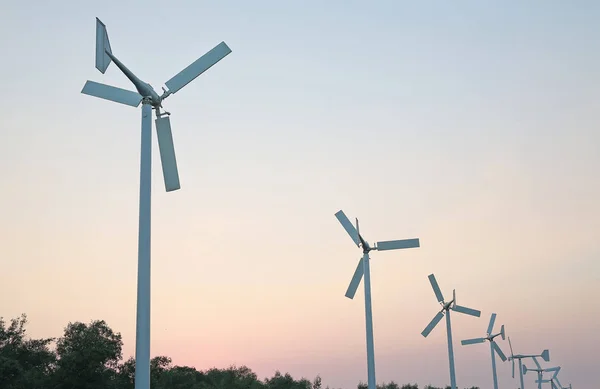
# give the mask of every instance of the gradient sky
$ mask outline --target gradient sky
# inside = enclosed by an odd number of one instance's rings
[[[135,340],[135,304],[139,175],[140,110],[80,94],[87,79],[133,89],[114,65],[103,76],[94,68],[95,16],[106,23],[114,55],[159,91],[166,80],[224,39],[234,52],[163,104],[169,110],[183,189],[165,194],[157,147],[154,139],[153,202],[152,355],[170,355],[175,363],[203,369],[246,364],[264,378],[279,370],[311,379],[319,373],[326,384],[350,389],[366,377],[363,291],[352,300],[343,297],[360,254],[333,215],[340,209],[361,220],[361,230],[369,241],[420,237],[421,249],[375,253],[371,264],[377,380],[439,385],[449,383],[445,331],[441,324],[426,340],[419,334],[439,309],[426,276],[434,272],[446,296],[456,287],[459,304],[482,310],[482,318],[453,315],[458,385],[491,388],[489,348],[483,345],[460,346],[461,339],[483,336],[491,313],[496,312],[518,353],[538,353],[549,347],[552,360],[546,367],[562,365],[561,382],[576,387],[598,387],[600,232],[600,133],[597,126],[600,109],[600,4],[596,1],[407,1],[201,2],[197,1],[92,2],[5,2],[0,13],[1,60],[0,173],[5,180],[0,196],[1,315],[6,318],[28,313],[31,336],[59,336],[67,322],[104,319],[124,337],[124,355],[133,355]],[[508,362],[497,367],[501,388],[517,387]],[[508,354],[508,342],[499,343]]]

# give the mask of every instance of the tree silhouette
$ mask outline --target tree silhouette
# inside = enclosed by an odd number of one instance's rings
[[[123,362],[121,334],[115,332],[102,320],[96,320],[87,324],[79,322],[68,323],[61,338],[34,339],[28,338],[26,332],[27,316],[23,314],[7,323],[0,316],[0,389],[134,389],[135,361],[132,357]],[[245,366],[231,366],[225,369],[212,368],[205,371],[199,371],[192,367],[173,365],[171,358],[167,356],[157,356],[151,359],[151,389],[323,389],[321,377],[318,375],[311,381],[305,378],[295,379],[288,373],[283,374],[278,371],[271,377],[261,380],[257,376],[251,369]],[[393,382],[377,384],[377,389],[418,389],[417,384],[408,384],[401,386]],[[366,389],[367,385],[359,382],[357,389]],[[424,389],[439,389],[427,385]]]

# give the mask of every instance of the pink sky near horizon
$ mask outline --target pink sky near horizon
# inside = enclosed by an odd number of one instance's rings
[[[483,311],[481,318],[452,315],[458,386],[492,387],[488,345],[461,346],[459,340],[483,336],[493,311],[518,353],[537,353],[550,348],[551,366],[562,365],[561,382],[579,388],[599,386],[595,360],[599,346],[600,216],[600,137],[597,114],[600,103],[598,5],[589,2],[585,8],[556,1],[505,5],[429,5],[386,1],[370,6],[350,1],[343,10],[333,3],[303,7],[267,2],[260,5],[204,5],[181,1],[155,25],[161,32],[152,42],[140,39],[139,22],[125,16],[136,10],[142,20],[157,19],[152,10],[129,5],[88,6],[61,0],[51,7],[40,3],[33,14],[23,5],[11,5],[0,19],[0,50],[14,54],[0,65],[5,84],[0,122],[0,170],[6,181],[0,196],[0,254],[5,269],[0,276],[0,316],[11,318],[27,312],[31,336],[60,336],[67,322],[103,319],[123,336],[125,358],[134,352],[139,168],[139,111],[79,94],[86,79],[131,88],[114,66],[102,75],[93,67],[94,19],[97,15],[107,26],[114,54],[154,88],[224,39],[234,52],[164,104],[170,110],[182,190],[165,194],[156,143],[153,138],[152,354],[172,356],[173,363],[204,369],[246,364],[262,378],[278,370],[311,379],[320,374],[325,385],[350,389],[367,380],[362,283],[353,301],[343,296],[361,254],[333,216],[340,209],[361,221],[361,231],[369,242],[419,237],[422,248],[373,253],[371,267],[377,381],[442,385],[449,383],[445,327],[442,321],[426,340],[419,334],[439,309],[426,276],[434,273],[446,297],[455,287],[459,304]],[[518,387],[507,361],[498,365],[500,388]],[[510,352],[506,341],[499,344],[506,355]],[[47,58],[43,70],[35,58]],[[157,46],[170,55],[156,55]]]

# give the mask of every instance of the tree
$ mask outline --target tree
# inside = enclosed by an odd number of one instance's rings
[[[266,378],[265,382],[267,389],[311,389],[311,382],[305,379],[300,379],[299,381],[295,381],[289,373],[283,375],[277,370],[275,374],[272,378]]]
[[[2,388],[11,389],[21,389],[44,386],[48,378],[52,371],[55,360],[55,356],[48,346],[55,340],[51,338],[45,339],[26,339],[26,332],[27,316],[24,314],[18,318],[12,319],[10,325],[6,326],[5,321],[0,316],[0,381],[2,384]]]
[[[58,340],[56,352],[58,357],[57,368],[54,376],[57,389],[102,389],[118,387],[117,372],[122,355],[122,341],[120,333],[116,333],[102,320],[96,320],[87,325],[81,322],[69,323],[65,329],[63,337]]]

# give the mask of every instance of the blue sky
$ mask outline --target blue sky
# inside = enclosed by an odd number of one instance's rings
[[[420,237],[422,248],[403,253],[378,253],[372,264],[377,380],[442,384],[448,382],[444,332],[438,328],[425,340],[419,334],[437,310],[426,276],[434,271],[443,290],[456,288],[463,304],[482,310],[482,319],[454,317],[458,384],[488,387],[491,383],[488,350],[460,347],[458,340],[482,335],[492,311],[523,354],[550,347],[553,363],[563,365],[562,382],[582,386],[598,381],[593,360],[600,342],[593,319],[600,318],[597,233],[600,229],[598,132],[600,3],[589,1],[410,2],[404,1],[209,2],[38,2],[5,4],[0,19],[3,85],[0,142],[0,171],[6,182],[0,197],[0,232],[6,239],[0,250],[9,267],[0,277],[0,296],[28,287],[4,306],[2,316],[30,315],[33,335],[57,336],[68,321],[102,318],[125,336],[125,354],[133,354],[140,111],[79,94],[86,79],[131,89],[127,79],[112,65],[104,76],[94,68],[95,16],[106,24],[114,55],[158,91],[166,80],[223,40],[234,52],[167,101],[183,190],[165,194],[155,140],[153,160],[153,354],[169,354],[175,362],[205,368],[245,363],[263,376],[281,370],[310,377],[320,373],[326,384],[348,388],[366,376],[362,290],[352,302],[343,296],[359,255],[333,216],[341,208],[352,218],[357,216],[369,241]],[[499,367],[500,386],[513,384],[508,362]]]

